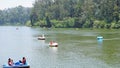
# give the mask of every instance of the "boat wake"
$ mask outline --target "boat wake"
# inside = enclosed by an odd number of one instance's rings
[[[106,40],[120,40],[120,38],[112,38],[110,39],[103,39]]]

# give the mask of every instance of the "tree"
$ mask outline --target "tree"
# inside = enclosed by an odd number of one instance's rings
[[[35,24],[38,20],[38,17],[36,13],[37,12],[33,12],[30,16],[31,25],[34,26],[34,22]]]
[[[48,28],[52,27],[51,23],[48,16],[46,18],[47,26]]]
[[[0,13],[0,22],[1,24],[0,25],[5,25],[9,24],[14,25],[20,24],[21,25],[25,25],[25,23],[29,20],[31,8],[26,8],[21,6],[17,6],[19,7],[4,9],[6,10],[1,10]]]

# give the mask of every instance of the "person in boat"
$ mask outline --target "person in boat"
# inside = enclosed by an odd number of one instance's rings
[[[22,63],[25,64],[26,64],[26,58],[24,56],[22,59]]]
[[[21,61],[20,59],[19,62],[19,63],[26,64],[26,58],[24,56]]]
[[[8,65],[11,66],[14,64],[12,59],[10,57],[8,60]]]
[[[54,43],[52,42],[54,41],[50,41],[50,44]]]

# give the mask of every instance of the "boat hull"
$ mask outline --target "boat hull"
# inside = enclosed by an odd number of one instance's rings
[[[3,66],[3,68],[30,68],[30,66]]]
[[[38,40],[45,40],[45,38],[38,38]]]
[[[51,47],[58,47],[58,45],[48,45]]]
[[[26,63],[27,64],[15,64],[11,66],[10,66],[7,64],[3,65],[3,68],[30,68],[30,65]]]

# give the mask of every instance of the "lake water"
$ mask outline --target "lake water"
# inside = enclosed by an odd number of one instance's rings
[[[15,62],[21,59],[24,55],[32,68],[120,68],[120,30],[108,30],[106,29],[102,30],[78,29],[71,29],[73,28],[65,29],[48,29],[38,28],[32,27],[34,28],[22,26],[0,26],[0,68],[2,68],[2,65],[7,63],[7,61],[9,57],[13,59],[14,63]],[[48,44],[51,40],[58,42],[59,46],[57,47],[49,47]],[[46,40],[39,40],[38,41],[37,36],[44,34],[46,38]],[[96,37],[101,35],[104,39],[101,42],[97,41]]]

